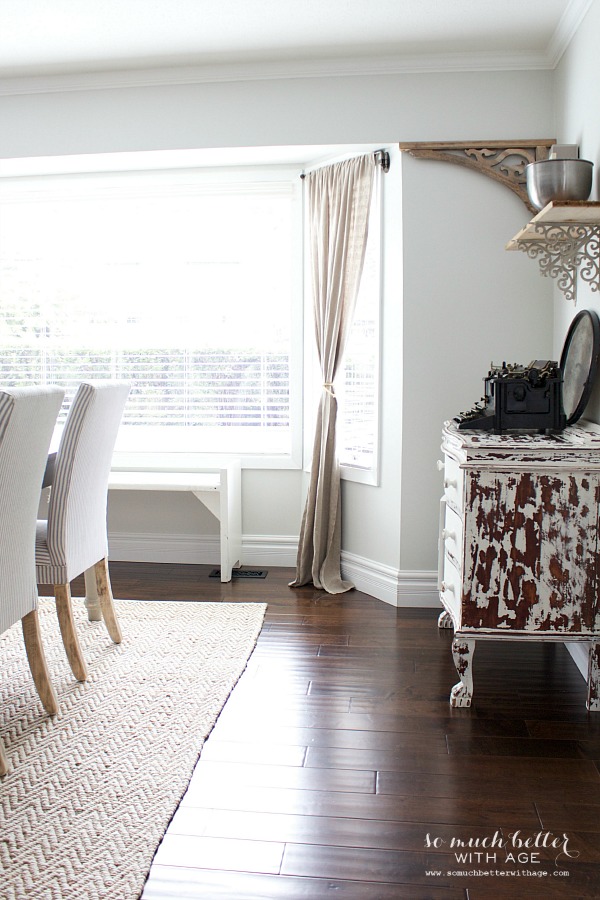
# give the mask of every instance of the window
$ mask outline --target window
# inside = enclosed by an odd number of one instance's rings
[[[1,179],[0,186],[0,377],[5,384],[58,383],[68,388],[68,399],[81,378],[124,378],[134,383],[116,449],[130,453],[228,452],[289,460],[301,440],[301,224],[298,170],[272,168],[247,170],[167,170]]]
[[[363,271],[352,326],[343,361],[343,368],[336,382],[336,390],[339,400],[338,427],[338,451],[345,478],[373,483],[376,479],[378,458],[379,410],[379,367],[380,345],[379,327],[381,288],[381,170],[378,166],[375,172],[368,238]]]

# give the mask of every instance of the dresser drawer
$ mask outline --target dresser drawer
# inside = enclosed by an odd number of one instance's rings
[[[462,517],[464,504],[464,471],[460,467],[459,462],[449,455],[445,453],[444,470],[444,499],[449,507]]]
[[[459,628],[461,624],[461,594],[462,578],[460,572],[446,554],[443,561],[443,575],[440,587],[440,598],[443,605],[453,618],[455,628]]]
[[[445,515],[445,519],[441,536],[441,542],[444,554],[461,574],[462,573],[464,552],[463,549],[463,520],[446,504]]]

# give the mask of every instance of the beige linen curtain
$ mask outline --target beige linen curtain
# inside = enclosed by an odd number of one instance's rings
[[[301,529],[294,586],[312,583],[330,593],[339,593],[352,589],[353,583],[342,580],[340,568],[341,536],[341,507],[340,474],[336,450],[336,427],[337,403],[333,385],[343,354],[351,324],[363,266],[367,238],[369,213],[375,165],[373,153],[316,170],[306,176],[316,343],[323,382],[317,417],[309,489]]]

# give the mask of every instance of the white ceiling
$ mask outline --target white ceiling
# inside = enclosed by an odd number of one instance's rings
[[[270,67],[271,77],[292,63],[303,64],[307,73],[327,63],[329,72],[337,66],[342,74],[349,61],[402,70],[461,68],[552,68],[593,0],[0,0],[0,78],[8,79],[117,71],[230,66]]]

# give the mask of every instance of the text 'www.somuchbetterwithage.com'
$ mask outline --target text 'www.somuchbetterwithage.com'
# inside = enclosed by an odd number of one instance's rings
[[[492,835],[474,838],[451,837],[447,839],[427,833],[424,842],[426,849],[453,851],[456,868],[444,870],[438,869],[425,870],[426,877],[478,877],[523,878],[569,877],[569,871],[564,869],[565,861],[577,859],[580,852],[571,848],[567,834],[558,835],[541,831],[527,836],[518,830],[505,836],[502,831],[498,830]]]

